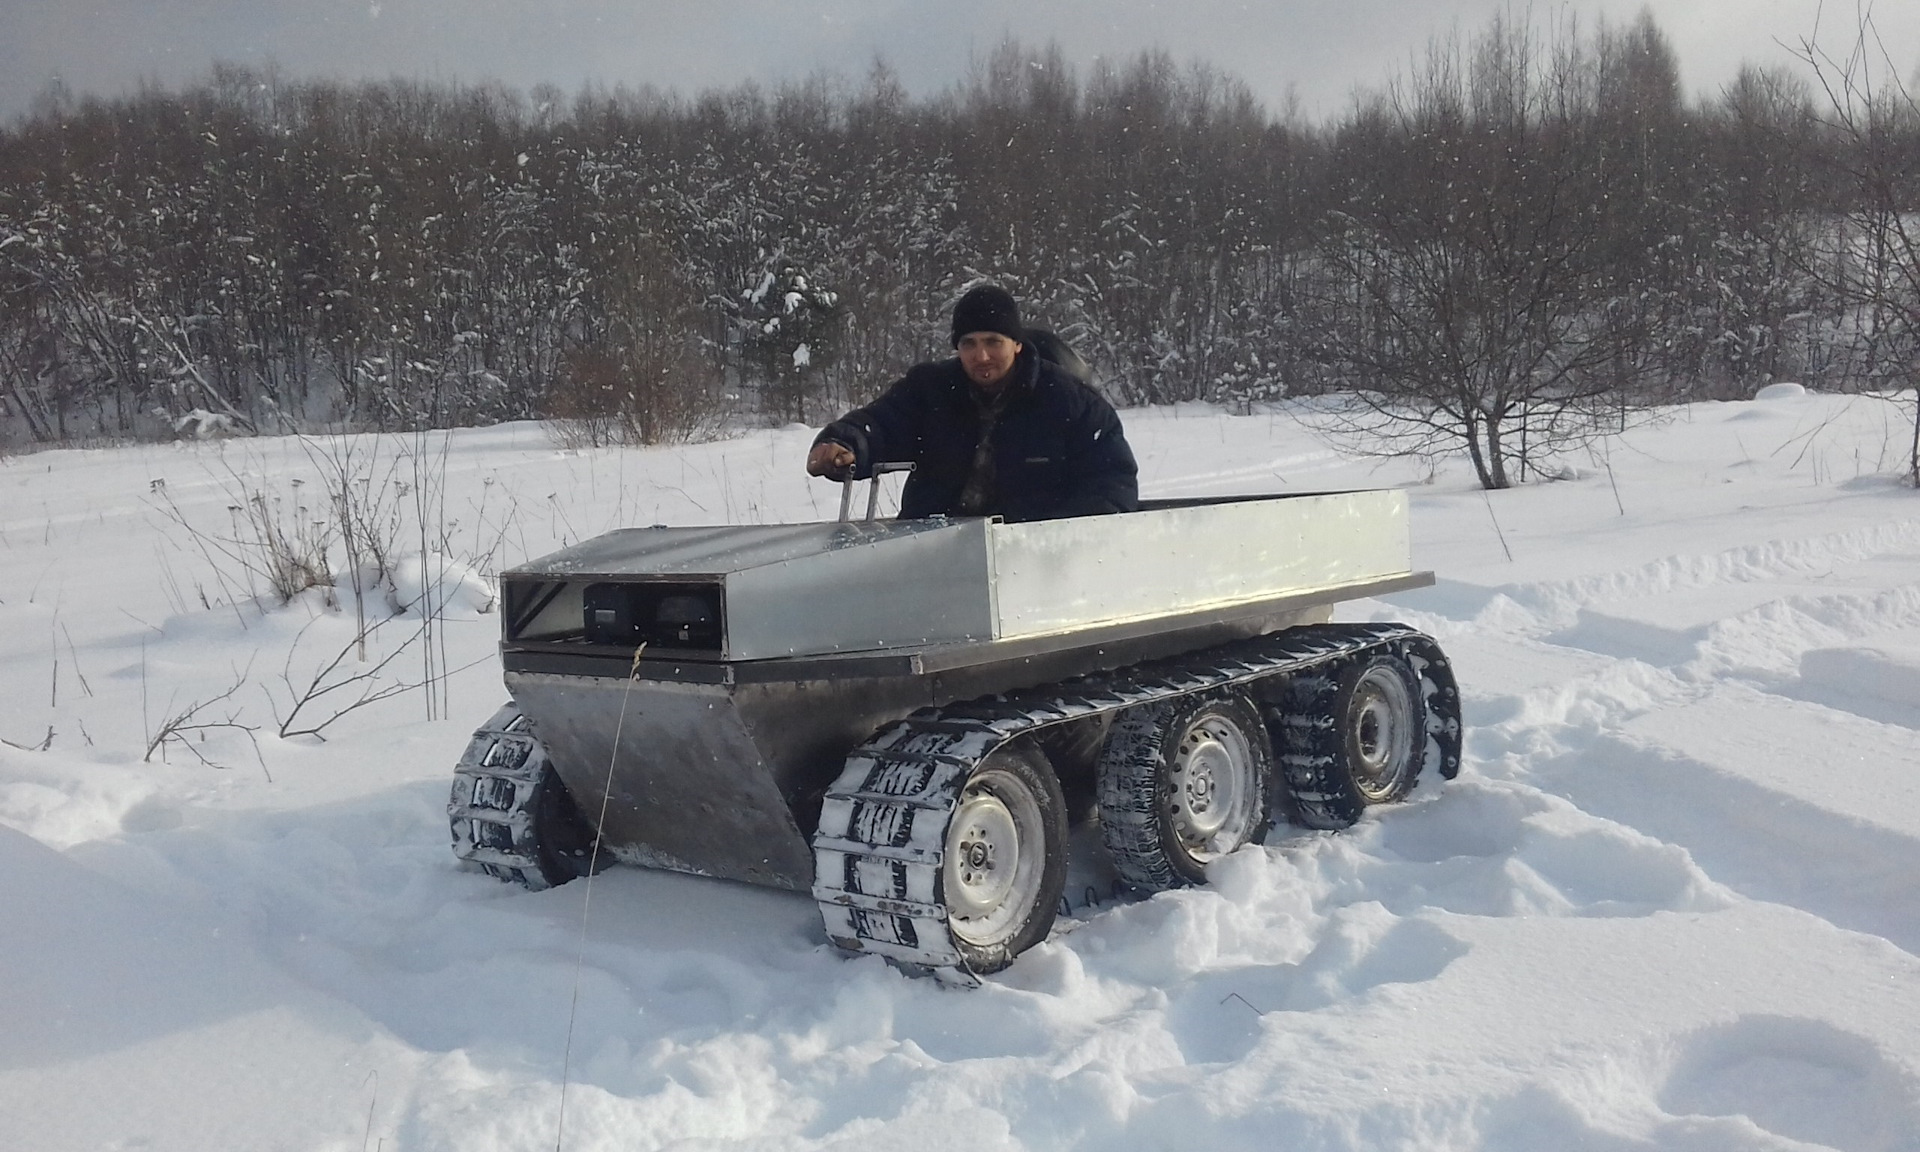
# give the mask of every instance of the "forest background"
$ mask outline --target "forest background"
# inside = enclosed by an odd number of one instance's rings
[[[1743,397],[1779,379],[1831,390],[1910,390],[1920,373],[1920,107],[1867,21],[1834,51],[1804,43],[1798,67],[1747,67],[1714,98],[1686,100],[1667,38],[1646,14],[1624,27],[1508,18],[1435,42],[1394,81],[1323,125],[1263,108],[1234,77],[1154,51],[1076,71],[1058,49],[1004,41],[953,91],[916,100],[882,61],[861,81],[826,76],[768,91],[753,84],[699,94],[393,82],[347,85],[225,65],[195,86],[99,100],[54,88],[0,134],[0,448],[215,432],[391,431],[547,418],[562,439],[584,444],[690,439],[745,423],[817,422],[870,397],[910,363],[944,351],[949,303],[975,278],[999,279],[1095,365],[1101,387],[1120,405],[1203,400],[1238,405],[1335,392],[1354,397],[1341,429],[1398,453],[1466,449],[1488,488],[1551,469],[1556,452],[1672,401]],[[1911,464],[1920,481],[1920,413]]]

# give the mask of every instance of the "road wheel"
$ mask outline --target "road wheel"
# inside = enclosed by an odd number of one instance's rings
[[[1120,876],[1133,887],[1155,891],[1204,882],[1206,865],[1246,844],[1263,840],[1269,817],[1269,794],[1273,768],[1270,738],[1256,708],[1241,695],[1229,693],[1178,697],[1121,713],[1107,744],[1100,767],[1100,814],[1103,840]]]
[[[1424,756],[1425,712],[1417,677],[1408,662],[1396,652],[1367,654],[1344,664],[1330,674],[1306,674],[1299,679],[1281,726],[1286,736],[1280,764],[1291,794],[1291,810],[1298,822],[1313,828],[1336,829],[1352,826],[1367,806],[1399,801],[1413,790]]]
[[[1021,952],[1045,939],[1052,925],[1066,880],[1067,830],[1059,784],[1040,752],[1028,746],[995,751],[975,767],[961,790],[946,832],[940,877],[940,899],[947,912],[949,931],[969,970],[983,974],[1003,969]]]

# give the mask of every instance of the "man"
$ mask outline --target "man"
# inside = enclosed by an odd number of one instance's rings
[[[957,357],[917,365],[877,399],[827,426],[817,438],[807,460],[808,473],[836,480],[869,477],[875,464],[910,460],[916,465],[902,493],[901,518],[997,515],[1014,522],[1137,510],[1137,466],[1115,411],[1098,393],[1032,348],[1012,295],[996,285],[980,285],[965,293],[953,309],[951,338]]]

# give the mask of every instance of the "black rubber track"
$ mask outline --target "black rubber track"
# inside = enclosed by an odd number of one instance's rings
[[[1273,784],[1273,755],[1267,725],[1255,704],[1239,691],[1193,693],[1125,710],[1114,725],[1100,764],[1100,816],[1102,841],[1119,876],[1133,888],[1151,893],[1204,882],[1206,861],[1183,841],[1175,824],[1179,782],[1172,771],[1183,742],[1198,724],[1230,725],[1244,745],[1245,759],[1236,787],[1242,797],[1232,843],[1218,850],[1223,852],[1263,840],[1270,818],[1270,790]]]
[[[1458,694],[1449,665],[1432,638],[1402,624],[1313,625],[1060,683],[914,713],[855,749],[826,795],[814,841],[816,895],[829,939],[846,950],[878,954],[953,982],[973,985],[979,977],[950,933],[939,889],[947,827],[963,784],[979,762],[1012,740],[1067,721],[1144,706],[1190,694],[1236,689],[1261,697],[1261,682],[1319,670],[1335,676],[1338,663],[1373,650],[1393,650],[1405,658],[1417,677],[1425,721],[1419,768],[1451,779],[1458,772],[1461,746]]]
[[[528,719],[512,703],[501,708],[472,738],[456,770],[448,808],[454,853],[458,858],[476,864],[492,876],[540,891],[587,875],[596,837],[552,767]],[[608,861],[602,855],[599,864],[603,869]]]

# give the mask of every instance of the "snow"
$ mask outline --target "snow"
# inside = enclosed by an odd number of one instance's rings
[[[1124,413],[1150,495],[1408,486],[1418,566],[1438,573],[1436,587],[1345,607],[1346,619],[1405,620],[1434,633],[1455,661],[1468,727],[1464,772],[1339,834],[1286,830],[1215,865],[1210,886],[1135,900],[1081,892],[1052,938],[975,992],[956,991],[826,947],[807,897],[622,866],[586,883],[533,894],[457,868],[448,850],[444,798],[467,734],[501,702],[490,572],[616,526],[830,519],[839,491],[801,475],[810,430],[793,426],[680,449],[566,452],[525,423],[382,444],[416,497],[436,493],[431,531],[404,526],[393,599],[411,610],[375,631],[367,665],[352,656],[353,614],[316,589],[281,607],[246,600],[248,582],[159,510],[161,491],[206,534],[227,529],[237,476],[273,492],[322,480],[299,441],[261,438],[39,453],[0,463],[0,981],[0,1145],[10,1148],[421,1150],[914,1147],[928,1149],[1920,1149],[1920,497],[1899,483],[1904,414],[1877,400],[1770,389],[1754,402],[1693,405],[1553,470],[1568,479],[1483,495],[1461,466],[1348,459],[1321,443],[1284,407],[1243,417],[1196,405]],[[438,680],[343,713],[317,738],[276,735],[304,685],[345,650],[332,683],[394,653],[379,682]],[[233,689],[192,719],[216,724],[145,749],[166,720]]]
[[[430,616],[441,619],[464,619],[490,612],[496,599],[491,581],[471,565],[440,552],[407,553],[399,558],[393,576],[392,607],[417,617]]]
[[[176,435],[197,439],[209,439],[235,435],[238,429],[232,417],[222,413],[214,413],[202,408],[194,408],[174,421],[173,430]]]

